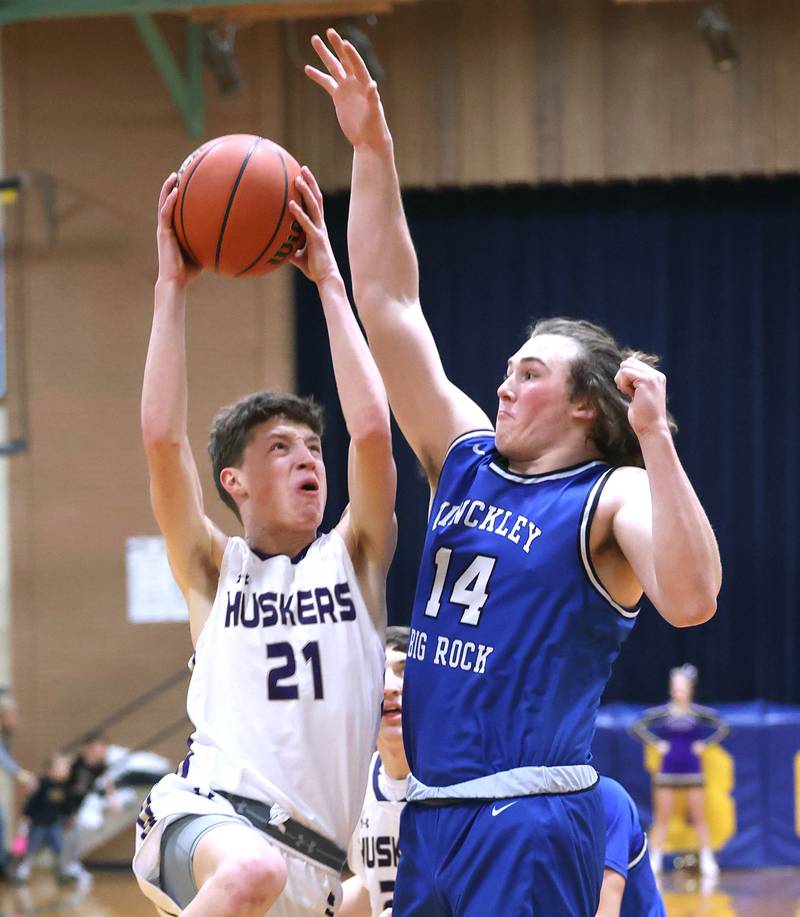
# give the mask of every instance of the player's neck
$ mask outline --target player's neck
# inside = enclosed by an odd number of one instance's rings
[[[283,555],[294,557],[303,551],[317,536],[316,530],[298,531],[274,530],[263,527],[249,529],[246,525],[245,532],[245,539],[250,547],[257,553],[267,555]]]
[[[582,440],[569,441],[549,447],[536,454],[529,457],[517,457],[508,459],[509,470],[518,474],[528,475],[543,474],[578,465],[603,458],[592,441]]]
[[[381,760],[384,772],[389,778],[396,780],[402,780],[408,777],[410,770],[405,754],[402,742],[398,744],[379,741],[377,747]]]

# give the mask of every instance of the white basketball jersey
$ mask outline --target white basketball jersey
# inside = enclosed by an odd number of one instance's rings
[[[259,557],[240,536],[228,539],[213,608],[197,642],[187,706],[195,730],[190,740],[190,751],[177,773],[190,782],[282,806],[290,815],[346,848],[362,803],[370,753],[376,740],[383,694],[384,649],[361,593],[345,543],[335,530],[317,539],[299,557]]]
[[[348,856],[348,864],[352,872],[359,877],[368,890],[372,915],[376,917],[392,904],[399,854],[398,840],[401,814],[405,804],[406,781],[389,778],[383,770],[379,754],[375,753],[370,764],[367,788],[359,821],[351,841]]]

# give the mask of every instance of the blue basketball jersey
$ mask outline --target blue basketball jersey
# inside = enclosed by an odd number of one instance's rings
[[[431,507],[414,604],[403,695],[403,732],[408,760],[415,778],[430,786],[444,786],[520,767],[587,764],[597,707],[622,642],[633,627],[638,610],[625,608],[612,601],[593,569],[588,549],[590,524],[601,492],[613,468],[598,460],[538,475],[513,474],[496,450],[492,431],[464,434],[450,446]]]
[[[603,775],[599,783],[603,803],[606,831],[605,867],[613,870],[625,878],[626,882],[619,917],[665,917],[666,911],[649,862],[645,837],[635,804],[625,789],[617,782]]]

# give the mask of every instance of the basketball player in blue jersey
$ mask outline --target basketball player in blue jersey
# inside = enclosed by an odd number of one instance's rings
[[[603,873],[604,824],[596,773],[588,761],[597,705],[622,642],[634,623],[643,591],[666,620],[677,626],[697,625],[713,616],[722,578],[713,531],[675,452],[666,405],[666,379],[647,359],[623,354],[606,331],[587,322],[559,319],[537,323],[506,365],[494,427],[485,412],[448,380],[419,302],[418,267],[403,210],[391,138],[376,86],[354,47],[329,29],[330,48],[317,36],[311,41],[325,68],[305,72],[331,96],[341,128],[354,148],[348,241],[356,304],[399,425],[428,475],[432,498],[412,617],[403,706],[403,733],[411,774],[401,826],[401,858],[393,906],[395,917],[486,914],[594,917]]]
[[[171,568],[187,602],[195,654],[187,708],[195,728],[183,763],[154,787],[139,814],[134,870],[141,888],[162,914],[213,917],[332,915],[341,900],[341,870],[361,806],[379,722],[384,670],[385,578],[395,546],[395,477],[386,393],[350,306],[325,228],[322,197],[311,173],[304,168],[297,182],[306,210],[291,203],[293,215],[306,234],[306,245],[293,261],[318,287],[327,325],[339,396],[350,437],[349,504],[333,531],[318,535],[327,496],[320,410],[311,400],[274,392],[258,392],[221,411],[215,420],[209,447],[217,490],[242,523],[245,537],[228,537],[205,515],[200,480],[188,440],[185,340],[186,287],[197,271],[182,258],[172,226],[176,175],[165,181],[159,201],[158,242],[159,266],[153,323],[142,392],[142,425],[154,513],[165,538]]]
[[[600,901],[597,917],[666,917],[666,911],[647,854],[647,840],[641,825],[635,804],[625,789],[616,780],[603,776],[598,783],[603,803],[606,833],[604,871]]]

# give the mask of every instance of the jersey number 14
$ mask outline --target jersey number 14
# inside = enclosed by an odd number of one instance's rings
[[[497,558],[478,554],[474,558],[452,586],[449,600],[451,604],[462,605],[465,609],[460,618],[460,623],[474,626],[478,626],[483,607],[489,596],[489,583]],[[425,608],[425,615],[436,618],[440,611],[442,596],[445,586],[453,550],[441,546],[436,552],[435,559],[436,570],[431,593]]]

